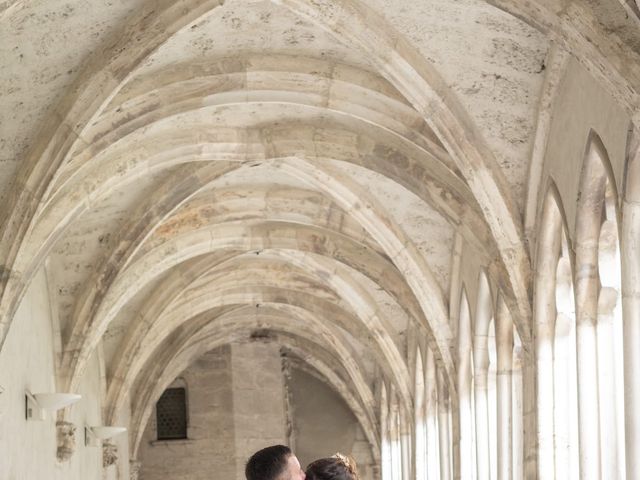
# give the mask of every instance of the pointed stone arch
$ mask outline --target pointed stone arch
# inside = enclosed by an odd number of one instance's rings
[[[505,298],[515,316],[515,322],[526,350],[531,342],[529,327],[531,316],[528,288],[530,281],[530,263],[524,244],[521,220],[514,201],[492,153],[463,107],[442,79],[434,67],[415,51],[403,37],[368,7],[358,0],[341,0],[337,2],[308,2],[304,0],[273,0],[335,35],[346,43],[354,45],[366,53],[385,78],[400,91],[423,117],[453,158],[481,208],[499,252],[500,260],[500,270],[504,272],[504,284]]]

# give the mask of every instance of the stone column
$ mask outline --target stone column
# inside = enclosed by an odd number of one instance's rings
[[[400,440],[402,464],[402,476],[403,480],[408,480],[412,478],[412,459],[411,438],[411,426],[409,420],[409,416],[404,408],[400,408],[399,414],[400,422]]]
[[[524,479],[531,480],[537,480],[537,464],[536,407],[536,398],[535,391],[536,379],[534,359],[530,356],[526,365],[523,359],[524,353],[521,346],[514,341],[514,347],[512,377],[512,418],[513,440],[512,444],[513,454],[513,480],[520,480]]]
[[[488,343],[488,331],[491,315],[490,293],[486,282],[482,282],[478,292],[478,298],[476,308],[475,328],[473,345],[474,389],[476,442],[476,475],[478,480],[490,480],[490,450],[491,446],[489,428],[488,395],[488,370],[489,366]]]
[[[415,478],[422,480],[429,478],[427,467],[429,463],[429,450],[427,442],[427,428],[426,393],[425,370],[423,366],[423,359],[420,348],[416,348],[416,357],[414,407],[414,414],[413,457],[413,470],[415,473]],[[428,354],[426,352],[425,359]]]
[[[400,422],[399,401],[393,386],[390,390],[389,400],[390,398],[389,419],[389,432],[391,456],[391,476],[392,480],[402,480],[402,453],[400,433]]]
[[[513,455],[512,448],[512,417],[513,413],[512,404],[512,375],[513,353],[513,324],[508,310],[501,296],[499,296],[495,321],[496,335],[497,367],[497,480],[511,480]]]
[[[390,429],[390,422],[389,401],[385,385],[383,383],[382,388],[380,410],[380,424],[381,446],[381,468],[382,480],[392,480],[391,450]]]
[[[472,346],[469,305],[464,295],[460,310],[458,336],[458,366],[457,379],[458,405],[459,439],[460,479],[472,478],[472,472],[476,469],[474,441],[475,433],[475,427],[473,415],[472,368]]]
[[[136,460],[130,460],[129,465],[129,472],[130,480],[142,480],[141,474],[141,470],[142,464],[140,461]]]
[[[441,469],[440,464],[438,415],[439,414],[437,368],[432,350],[427,349],[426,354],[425,384],[426,388],[425,394],[426,422],[426,431],[427,437],[426,441],[427,451],[427,463],[426,467],[428,480],[436,480],[441,478],[440,473]]]
[[[625,429],[626,479],[633,479],[640,478],[640,380],[640,321],[640,148],[628,162],[626,198],[624,199],[623,212],[621,246],[623,323],[624,333],[624,363]]]
[[[556,252],[559,252],[561,243],[561,231],[558,223],[550,221],[544,229],[545,234],[541,240],[542,247],[537,262],[537,271],[534,306],[535,358],[536,365],[535,374],[536,383],[535,396],[535,402],[537,422],[537,441],[538,445],[537,460],[538,478],[552,480],[555,474],[554,463],[554,400],[553,381],[554,375],[553,352],[556,311],[555,304],[556,282],[556,272],[559,256]]]
[[[598,480],[600,476],[600,431],[599,424],[597,342],[596,330],[599,290],[598,265],[598,243],[602,200],[598,198],[597,189],[590,189],[587,184],[583,196],[583,204],[579,210],[576,249],[576,322],[578,385],[579,443],[580,479],[585,480]]]
[[[619,465],[618,459],[619,449],[624,449],[623,445],[618,445],[618,400],[623,390],[623,386],[618,384],[616,354],[616,341],[615,308],[618,295],[617,291],[609,287],[603,287],[600,293],[598,311],[599,309],[597,330],[598,342],[598,381],[600,396],[600,418],[601,422],[600,435],[602,472],[603,478],[619,479],[624,469],[623,465]]]
[[[450,417],[451,411],[450,402],[450,398],[446,381],[441,374],[437,374],[438,403],[438,423],[439,443],[440,465],[440,480],[452,480],[452,441]]]
[[[279,346],[275,343],[260,341],[246,343],[235,343],[231,345],[231,362],[234,430],[235,434],[236,480],[244,480],[244,467],[249,456],[259,449],[268,445],[287,444],[285,404],[285,390],[283,382],[282,367]],[[259,364],[263,368],[255,368]]]

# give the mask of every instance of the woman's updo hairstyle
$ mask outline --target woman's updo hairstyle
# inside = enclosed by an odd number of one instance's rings
[[[317,460],[308,465],[306,471],[306,480],[359,480],[356,463],[352,457],[348,457],[338,453],[330,457]]]

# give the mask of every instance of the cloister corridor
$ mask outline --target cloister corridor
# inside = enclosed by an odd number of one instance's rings
[[[253,451],[273,443],[291,446],[303,465],[338,451],[354,456],[363,480],[640,480],[640,0],[0,0],[0,480],[244,480],[244,464]]]

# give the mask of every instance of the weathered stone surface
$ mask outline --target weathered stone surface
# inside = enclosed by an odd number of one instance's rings
[[[118,457],[118,450],[117,445],[109,442],[103,442],[102,448],[103,452],[103,467],[106,468],[117,463]]]
[[[77,427],[73,423],[64,421],[56,421],[57,437],[57,452],[56,450],[57,459],[61,462],[66,462],[70,460],[76,449],[76,440],[75,435]]]
[[[638,155],[640,115],[640,11],[631,0],[132,0],[0,0],[0,427],[0,478],[63,480],[161,478],[242,478],[243,460],[263,443],[291,442],[306,460],[330,453],[332,428],[336,445],[361,457],[366,479],[568,478],[569,472],[582,478],[640,478],[640,357],[638,353]],[[187,382],[190,408],[188,441],[154,443],[154,404],[172,382]],[[24,392],[81,392],[84,401],[37,422],[24,421]],[[75,425],[126,425],[130,432],[97,449],[77,447]]]

